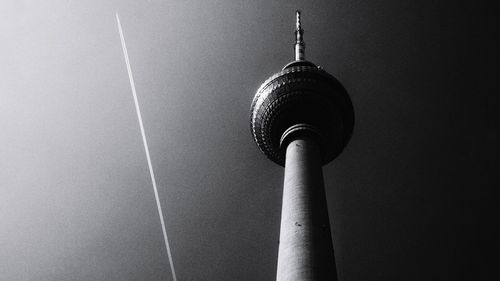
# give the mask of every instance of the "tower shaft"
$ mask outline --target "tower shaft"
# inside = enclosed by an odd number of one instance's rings
[[[278,258],[277,281],[304,281],[337,280],[335,263],[323,179],[320,147],[313,138],[306,136],[298,136],[289,143],[286,149],[285,172],[282,208],[279,251]]]

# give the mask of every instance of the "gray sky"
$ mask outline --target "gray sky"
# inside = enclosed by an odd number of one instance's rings
[[[354,135],[343,154],[324,169],[339,274],[342,280],[486,280],[493,271],[492,252],[499,249],[491,190],[498,185],[500,142],[497,89],[493,90],[493,61],[498,50],[489,40],[494,24],[487,6],[400,1],[185,1],[5,1],[0,10],[0,127],[3,131],[0,141],[0,280],[172,280],[114,14],[120,14],[157,179],[178,280],[273,280],[276,266],[283,170],[261,155],[250,134],[248,120],[251,99],[259,85],[293,58],[294,10],[302,9],[308,59],[324,67],[342,82],[352,97],[356,116]]]

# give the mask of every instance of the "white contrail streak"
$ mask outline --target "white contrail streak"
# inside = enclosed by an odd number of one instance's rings
[[[152,165],[148,146],[144,128],[137,96],[136,91],[135,85],[132,73],[128,55],[124,37],[121,25],[119,18],[118,13],[116,13],[116,18],[119,32],[126,65],[130,82],[130,84],[133,96],[138,119],[139,123],[145,151],[148,164],[153,187],[158,211],[159,215],[166,248],[173,279],[175,281],[177,281],[169,243],[166,230],[163,213],[160,202],[155,178]]]

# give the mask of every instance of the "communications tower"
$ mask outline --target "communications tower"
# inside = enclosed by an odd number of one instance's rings
[[[354,126],[354,113],[351,101],[345,89],[333,76],[314,64],[305,60],[305,47],[299,10],[296,14],[295,45],[295,61],[290,62],[279,72],[273,75],[260,86],[252,102],[250,122],[252,134],[257,145],[268,158],[285,168],[278,261],[276,281],[324,281],[337,280],[337,276],[321,166],[331,161],[339,155],[349,140]]]

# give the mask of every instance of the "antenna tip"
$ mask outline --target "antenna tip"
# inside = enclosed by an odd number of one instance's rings
[[[296,10],[296,30],[300,30],[301,28],[301,17],[300,19],[301,14],[300,10]]]

